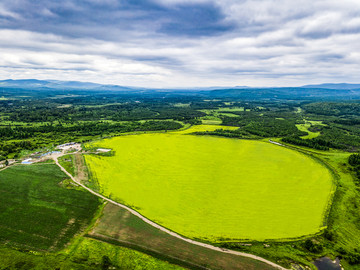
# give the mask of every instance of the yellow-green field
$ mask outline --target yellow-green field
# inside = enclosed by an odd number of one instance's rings
[[[101,193],[138,210],[141,214],[158,223],[188,237],[215,241],[233,239],[249,239],[253,240],[293,238],[316,233],[324,226],[324,215],[334,188],[331,174],[327,169],[314,160],[298,152],[265,142],[222,138],[218,137],[187,135],[193,131],[220,128],[216,126],[199,126],[179,132],[158,133],[122,136],[88,144],[87,147],[111,148],[116,151],[114,156],[86,155],[86,161],[93,176],[98,180]]]
[[[232,108],[226,107],[218,107],[220,108],[212,109],[205,109],[199,110],[208,114],[210,114],[217,111],[228,112],[243,112],[245,110],[244,107],[230,107]]]
[[[177,131],[173,131],[172,134],[188,134],[196,132],[210,131],[214,131],[218,129],[231,130],[237,130],[238,128],[239,127],[228,126],[214,125],[210,124],[212,125],[199,125],[191,126],[190,128],[182,130]]]
[[[301,136],[301,138],[306,139],[312,139],[318,137],[320,134],[320,132],[313,132],[309,130],[309,128],[315,125],[327,126],[321,122],[323,121],[311,121],[305,120],[305,123],[303,124],[296,124],[296,127],[301,131],[307,132],[308,134],[309,135]]]
[[[312,126],[310,123],[306,123],[304,124],[296,124],[296,128],[297,126],[298,130],[303,131],[308,133],[308,135],[302,136],[300,137],[303,139],[310,139],[318,137],[320,134],[320,132],[313,132],[308,129]]]

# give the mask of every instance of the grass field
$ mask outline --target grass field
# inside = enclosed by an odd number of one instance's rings
[[[309,128],[315,125],[326,126],[321,122],[323,121],[311,121],[305,120],[305,123],[303,124],[297,124],[296,127],[301,131],[307,132],[308,134],[309,135],[301,136],[301,138],[306,139],[312,139],[318,137],[320,134],[320,132],[313,132],[309,130]]]
[[[88,145],[88,147],[110,148],[116,151],[115,156],[107,157],[92,155],[86,155],[86,161],[92,174],[98,181],[103,194],[130,206],[154,221],[179,233],[189,237],[212,241],[219,241],[235,239],[245,239],[256,240],[293,238],[318,232],[324,225],[324,213],[334,188],[331,173],[316,161],[298,152],[264,142],[220,138],[218,137],[183,135],[192,131],[189,129],[181,132],[157,133],[116,137]],[[194,127],[199,130],[203,127]]]
[[[111,204],[107,204],[103,210],[100,220],[96,224],[93,230],[89,233],[88,237],[97,239],[119,245],[146,252],[156,257],[188,267],[192,269],[200,270],[204,269],[216,269],[237,270],[241,269],[252,270],[269,270],[274,268],[264,263],[245,257],[223,253],[206,248],[191,244],[161,231],[146,223],[126,210]]]
[[[111,269],[111,266],[116,267],[113,269],[132,269],[151,270],[155,269],[160,270],[181,270],[183,268],[155,258],[137,251],[88,238],[82,238],[74,247],[70,249],[68,253],[73,261],[85,261],[89,264],[102,266],[97,269]],[[109,264],[108,268],[104,267],[104,261],[104,257],[108,257]]]
[[[320,134],[320,132],[313,132],[308,129],[312,126],[310,123],[307,123],[303,124],[296,124],[296,127],[301,131],[307,132],[308,134],[309,135],[301,136],[301,138],[306,139],[310,139],[318,137]]]
[[[348,163],[349,153],[337,150],[323,151],[296,146],[299,151],[304,151],[320,159],[333,169],[337,176],[337,190],[333,200],[331,209],[328,220],[327,234],[320,235],[310,238],[323,246],[323,252],[311,254],[304,248],[304,241],[285,242],[277,244],[273,242],[269,248],[264,249],[262,244],[253,243],[252,247],[246,247],[245,252],[250,252],[269,259],[275,261],[282,258],[287,258],[294,261],[298,261],[315,269],[313,265],[308,262],[324,256],[328,256],[333,259],[339,256],[350,256],[358,253],[360,240],[360,225],[359,227],[360,213],[359,209],[360,201],[359,188],[353,178],[354,173]],[[349,264],[346,260],[342,260],[342,265],[344,269],[359,269],[359,265],[353,264]],[[328,235],[333,235],[329,239]]]
[[[155,258],[140,252],[126,248],[87,238],[81,237],[72,245],[65,250],[57,253],[46,253],[30,251],[31,252],[23,252],[4,247],[0,247],[0,269],[17,270],[19,269],[24,270],[32,269],[41,270],[96,270],[110,269],[127,270],[132,269],[151,270],[155,269],[160,270],[181,270],[183,268]]]
[[[237,117],[239,116],[231,112],[241,112],[245,111],[243,107],[237,107],[229,108],[225,107],[227,108],[219,108],[211,110],[205,109],[199,111],[206,113],[208,115],[201,117],[202,123],[202,124],[207,125],[218,125],[222,123],[221,117],[223,116],[232,117]]]
[[[58,160],[59,162],[71,175],[76,176],[75,171],[75,160],[74,155],[69,154],[67,155],[61,156]]]
[[[222,122],[223,121],[219,118],[212,116],[206,116],[201,119],[202,123],[202,124],[207,125],[220,125]]]
[[[226,107],[220,107],[216,109],[207,109],[199,110],[208,114],[210,114],[216,112],[220,112],[218,111],[225,112],[243,112],[245,110],[244,107],[230,107],[232,108]]]
[[[190,128],[182,130],[172,131],[171,134],[190,134],[195,132],[214,131],[218,129],[229,130],[236,130],[239,128],[237,127],[230,126],[212,125],[194,125],[196,126],[191,126]]]
[[[64,188],[67,176],[54,164],[35,164],[31,165],[17,165],[0,172],[0,243],[4,243],[13,246],[38,250],[56,250],[63,247],[78,231],[87,226],[99,205],[98,198],[86,192],[79,190]]]

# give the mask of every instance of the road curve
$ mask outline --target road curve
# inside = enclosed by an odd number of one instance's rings
[[[145,222],[158,229],[172,236],[192,244],[213,250],[224,253],[236,255],[245,257],[260,261],[281,270],[288,270],[288,269],[270,261],[258,256],[250,254],[213,246],[212,245],[196,241],[182,236],[174,232],[169,230],[154,222],[146,218],[136,211],[120,203],[114,201],[96,192],[79,182],[68,172],[62,167],[58,161],[58,157],[62,155],[52,157],[57,165],[66,175],[70,177],[73,182],[87,190],[89,192],[102,199],[120,207],[125,209]]]

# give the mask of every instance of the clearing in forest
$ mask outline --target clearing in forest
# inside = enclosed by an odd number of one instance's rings
[[[321,133],[319,131],[315,132],[308,130],[312,127],[317,125],[318,126],[327,126],[321,122],[323,121],[311,121],[305,120],[305,123],[303,124],[296,124],[296,128],[297,126],[298,130],[303,131],[308,133],[308,135],[302,136],[300,137],[303,139],[312,139],[317,137],[320,136]]]
[[[330,171],[313,159],[301,153],[265,142],[224,138],[218,137],[188,135],[193,130],[200,131],[204,126],[180,132],[157,133],[121,136],[89,144],[87,147],[109,148],[115,151],[114,156],[86,155],[86,161],[92,175],[98,181],[101,193],[113,199],[132,207],[148,218],[170,229],[188,237],[212,241],[221,241],[235,239],[244,239],[257,240],[293,238],[316,233],[324,226],[324,216],[334,188]],[[212,129],[220,128],[213,125]]]

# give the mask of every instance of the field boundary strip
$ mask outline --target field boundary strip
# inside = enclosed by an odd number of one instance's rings
[[[162,254],[157,251],[150,248],[135,244],[126,241],[122,241],[114,238],[101,235],[96,235],[98,234],[92,235],[86,234],[85,237],[99,241],[111,244],[113,245],[120,246],[132,249],[149,255],[159,259],[161,260],[165,260],[171,263],[184,267],[191,269],[202,270],[211,270],[211,269],[204,266],[198,265],[167,254]]]
[[[74,182],[85,189],[89,192],[98,197],[113,204],[125,209],[145,222],[154,227],[172,236],[182,240],[191,244],[203,247],[220,252],[230,254],[241,256],[253,259],[259,261],[263,262],[277,269],[284,270],[289,270],[281,266],[264,258],[255,255],[237,251],[227,249],[218,247],[208,244],[196,241],[182,236],[154,222],[141,215],[141,214],[127,206],[120,203],[114,201],[94,191],[78,181],[68,172],[62,167],[58,161],[58,156],[54,156],[53,158],[57,166]]]

